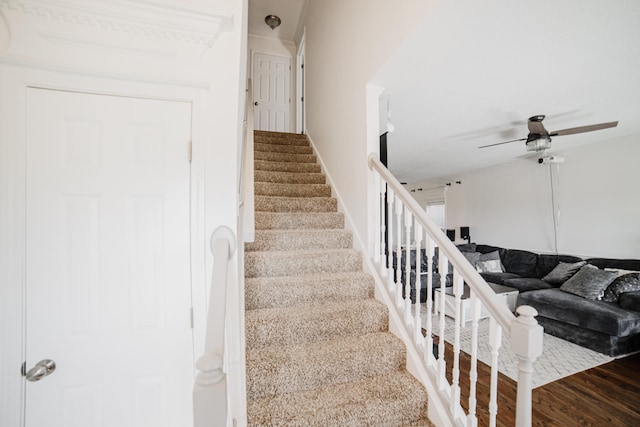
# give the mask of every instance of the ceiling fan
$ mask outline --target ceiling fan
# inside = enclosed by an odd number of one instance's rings
[[[533,151],[537,152],[551,148],[551,137],[564,135],[568,135],[587,132],[616,127],[619,121],[598,124],[571,128],[551,132],[547,131],[542,123],[546,115],[537,115],[529,118],[528,123],[529,135],[525,138],[518,139],[477,147],[484,148],[520,141],[525,141],[527,151]]]

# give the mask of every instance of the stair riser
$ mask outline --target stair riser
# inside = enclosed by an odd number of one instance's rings
[[[351,233],[343,230],[311,230],[309,231],[256,231],[255,241],[245,245],[245,251],[252,251],[305,250],[320,249],[347,249],[352,247],[352,238]]]
[[[309,146],[296,145],[278,144],[260,143],[256,142],[254,145],[254,152],[266,152],[279,153],[302,154],[313,154],[313,149]]]
[[[254,167],[256,171],[266,171],[281,172],[298,173],[302,174],[307,173],[320,173],[321,169],[320,165],[316,163],[304,163],[284,162],[261,160],[254,160]]]
[[[254,171],[254,179],[256,183],[276,183],[299,184],[326,184],[326,178],[324,174],[318,173],[293,173],[283,172],[261,171]]]
[[[262,160],[276,162],[284,162],[307,163],[316,163],[317,159],[315,155],[311,154],[298,154],[282,153],[260,152],[254,152],[254,160]]]
[[[277,345],[282,346],[298,345],[325,340],[377,332],[385,332],[388,328],[388,311],[385,306],[375,300],[341,302],[333,305],[329,304],[319,304],[304,306],[258,310],[251,310],[246,312],[246,338],[247,348],[253,349]]]
[[[320,342],[305,346],[289,347],[286,353],[277,348],[278,354],[273,354],[264,348],[247,351],[247,398],[252,399],[273,396],[278,394],[302,391],[359,380],[396,371],[403,369],[405,362],[405,349],[398,339],[387,333],[361,337],[356,341],[344,341],[339,349],[335,344]],[[370,339],[375,335],[375,340]]]
[[[309,252],[291,252],[287,251],[279,252],[247,252],[245,256],[245,277],[265,277],[296,276],[313,274],[334,273],[357,271],[362,269],[362,261],[360,253],[354,251],[343,250],[337,251],[313,253]]]
[[[330,275],[302,277],[264,278],[249,278],[245,280],[245,306],[246,310],[290,307],[300,305],[316,304],[320,301],[328,303],[374,298],[374,285],[372,277],[359,271],[358,273],[347,273],[339,275]]]
[[[255,226],[256,230],[275,230],[298,229],[337,229],[344,228],[344,215],[338,212],[316,213],[308,213],[304,214],[298,213],[255,212]]]
[[[261,212],[337,212],[337,201],[333,198],[290,198],[280,197],[256,196],[254,200],[255,210]]]
[[[254,186],[255,195],[283,197],[331,197],[331,187],[325,184],[294,184],[266,183],[256,182]]]

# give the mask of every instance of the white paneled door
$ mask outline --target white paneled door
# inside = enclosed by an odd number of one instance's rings
[[[25,420],[26,427],[192,426],[193,340],[191,327],[189,155],[191,108],[189,103],[67,92],[32,88],[27,90],[26,347],[26,371],[46,359],[55,361],[56,370],[38,381],[26,381]]]
[[[252,80],[254,99],[254,126],[256,130],[284,132],[289,132],[290,108],[290,82],[291,76],[290,64],[291,60],[287,57],[255,53],[253,60],[253,82]]]

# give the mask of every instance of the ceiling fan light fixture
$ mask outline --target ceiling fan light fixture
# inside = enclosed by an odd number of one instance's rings
[[[526,151],[534,151],[536,152],[546,150],[551,148],[551,137],[542,137],[535,139],[526,141]]]
[[[264,20],[267,25],[273,30],[280,25],[281,25],[281,20],[278,16],[274,15],[267,15]]]

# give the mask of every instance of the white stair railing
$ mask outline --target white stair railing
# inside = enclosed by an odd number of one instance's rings
[[[481,313],[489,317],[491,360],[490,401],[488,407],[489,425],[495,426],[498,412],[498,362],[503,332],[511,339],[511,349],[519,361],[516,412],[516,427],[531,426],[533,363],[542,352],[543,331],[535,319],[537,312],[532,307],[522,306],[518,308],[516,317],[444,233],[427,217],[426,213],[373,153],[368,160],[369,167],[373,172],[373,196],[380,199],[369,216],[374,222],[369,228],[372,232],[372,252],[368,255],[375,267],[378,281],[384,284],[387,300],[396,317],[404,320],[405,343],[420,355],[420,378],[432,384],[425,384],[428,390],[435,390],[435,396],[430,395],[430,401],[437,399],[440,408],[445,408],[437,416],[446,425],[475,427],[478,423],[477,393],[478,329]],[[468,400],[465,412],[461,400],[460,375],[461,327],[471,327],[471,339]],[[426,296],[425,309],[421,314],[421,269],[422,247],[426,257]],[[464,314],[462,305],[465,284],[469,289],[470,325],[462,325]],[[440,283],[433,283],[435,250],[437,246]],[[453,360],[446,362],[444,341],[450,342],[453,348]],[[438,289],[439,295],[444,295],[448,284],[454,297],[440,297],[434,307],[434,290]],[[415,250],[415,278],[412,285],[412,254]],[[434,336],[438,339],[438,354],[434,355]],[[447,284],[447,278],[451,265],[453,271]],[[451,383],[447,378],[448,370],[451,375]],[[402,244],[403,233],[406,244]]]
[[[209,299],[204,353],[198,360],[196,364],[197,374],[193,392],[194,410],[194,426],[198,427],[227,425],[227,396],[228,390],[224,367],[226,353],[225,348],[225,324],[228,286],[227,281],[229,262],[236,248],[236,240],[233,231],[225,226],[220,226],[212,234],[210,244],[214,259],[213,270]]]
[[[244,303],[244,243],[253,241],[255,236],[254,203],[254,140],[253,101],[251,80],[248,80],[245,101],[244,127],[239,155],[237,183],[238,206],[237,213],[237,232],[241,243],[236,245],[236,238],[232,230],[225,226],[218,227],[212,234],[210,243],[214,261],[207,316],[207,324],[204,355],[196,362],[197,375],[193,393],[194,407],[194,426],[198,427],[246,425],[246,387],[245,364]],[[237,275],[236,280],[228,280],[229,264],[237,247],[238,251],[236,259]]]

